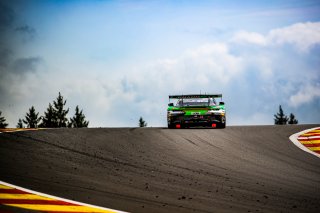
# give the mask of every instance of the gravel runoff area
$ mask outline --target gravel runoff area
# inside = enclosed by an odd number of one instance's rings
[[[320,159],[297,148],[289,139],[291,134],[320,125],[287,125],[285,126],[236,126],[223,129],[184,129],[148,128],[95,128],[73,129],[52,129],[35,131],[4,133],[0,135],[0,180],[36,191],[109,208],[138,213],[177,212],[280,212],[320,212]],[[9,209],[15,212],[23,211],[1,206],[0,209]]]

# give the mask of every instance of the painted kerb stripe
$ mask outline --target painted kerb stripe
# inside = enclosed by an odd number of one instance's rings
[[[0,128],[0,133],[10,132],[25,131],[33,131],[42,129],[46,129],[44,128]]]
[[[0,182],[0,204],[19,208],[38,211],[51,213],[54,212],[58,213],[67,212],[88,213],[86,212],[97,213],[124,213],[126,212],[111,209],[92,205],[84,203],[74,201],[46,194],[30,190],[17,186],[1,181]]]
[[[290,136],[290,140],[297,146],[301,149],[320,158],[320,127],[315,127],[317,128],[308,129],[292,135]]]

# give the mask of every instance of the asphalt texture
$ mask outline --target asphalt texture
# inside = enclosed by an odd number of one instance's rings
[[[318,125],[287,125],[285,126],[260,126],[230,127],[223,129],[184,129],[148,128],[105,128],[59,129],[6,133],[0,134],[0,180],[33,190],[65,198],[119,210],[140,213],[187,212],[320,212],[320,159],[299,149],[289,140],[289,136],[295,133]]]

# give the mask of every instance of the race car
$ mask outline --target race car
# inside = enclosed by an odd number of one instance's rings
[[[168,128],[176,128],[197,127],[199,126],[217,128],[226,128],[226,114],[225,105],[222,101],[222,94],[191,94],[189,95],[169,95],[169,102],[167,110],[167,118]],[[218,104],[215,98],[220,98],[221,100]],[[176,100],[175,104],[171,102],[172,99]]]

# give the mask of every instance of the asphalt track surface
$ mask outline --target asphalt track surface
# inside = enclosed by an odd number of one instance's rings
[[[228,127],[224,129],[180,129],[176,130],[161,128],[115,128],[59,129],[7,133],[0,134],[0,180],[33,190],[65,198],[124,211],[141,213],[148,212],[301,212],[320,212],[320,158],[305,152],[296,147],[289,139],[291,134],[320,125],[287,125],[285,126],[262,126]],[[9,208],[17,213],[24,211]],[[9,207],[0,207],[0,211]]]

